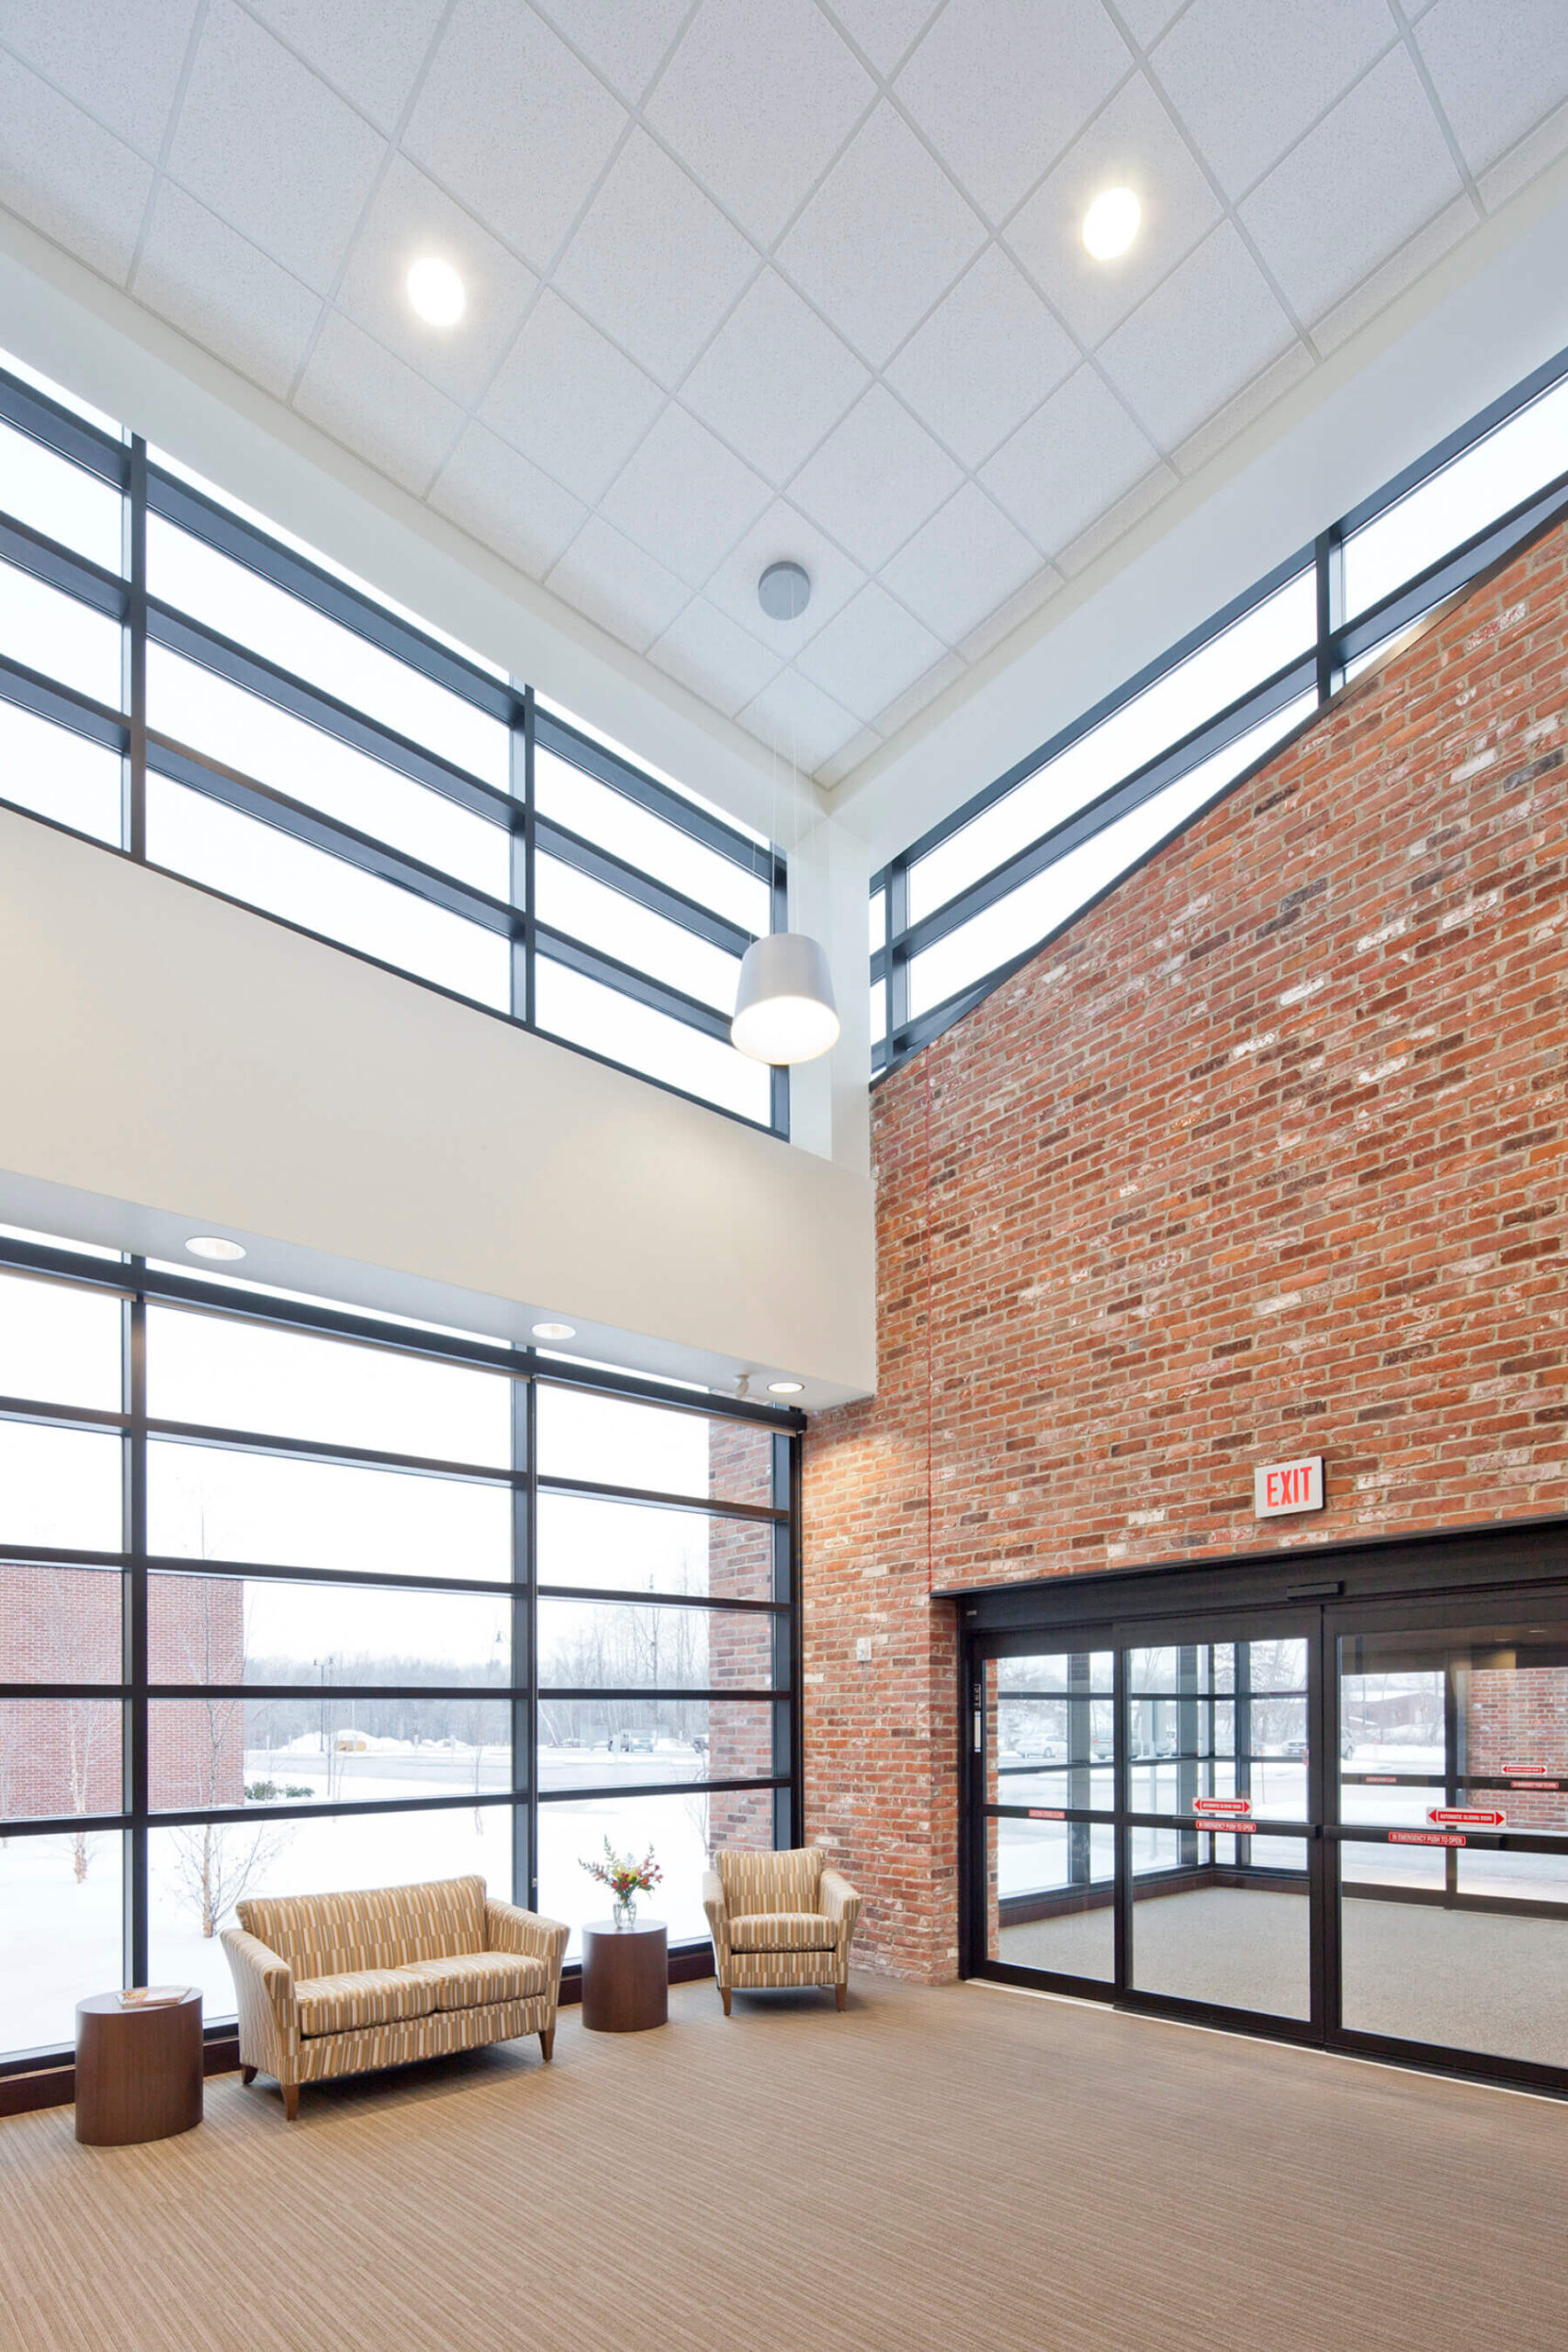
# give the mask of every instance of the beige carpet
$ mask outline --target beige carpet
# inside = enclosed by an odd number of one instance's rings
[[[862,1976],[841,2018],[821,1996],[743,1999],[726,2023],[711,1984],[677,1989],[668,2030],[639,2037],[592,2037],[564,2012],[552,2068],[519,2049],[304,2094],[300,2124],[286,2128],[276,2094],[212,2080],[201,2130],[141,2150],[78,2149],[67,2109],[0,2122],[0,2346],[16,2352],[1157,2352],[1183,2343],[1230,2352],[1562,2352],[1562,2214],[1568,2193],[1568,2108],[976,1986],[921,1991]]]

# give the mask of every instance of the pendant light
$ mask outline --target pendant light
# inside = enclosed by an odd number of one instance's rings
[[[759,938],[746,950],[740,967],[730,1036],[735,1048],[752,1058],[775,1066],[795,1065],[818,1058],[836,1044],[840,1031],[827,955],[818,942],[805,934],[789,931]],[[803,567],[791,561],[770,564],[759,580],[759,601],[769,618],[792,622],[804,612],[810,594],[810,581]],[[796,784],[792,729],[791,796],[793,803]]]

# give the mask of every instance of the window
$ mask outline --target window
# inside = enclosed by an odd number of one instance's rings
[[[893,861],[872,883],[869,913],[873,1064],[879,1072],[896,1067],[964,1013],[1010,970],[1230,785],[1341,685],[1388,657],[1431,607],[1568,513],[1568,353],[1563,354],[1322,535],[1315,542]]]
[[[728,1035],[740,960],[752,939],[785,923],[784,860],[753,831],[560,710],[541,708],[530,689],[300,540],[13,363],[0,369],[0,802],[44,817],[737,1118],[787,1133],[787,1079],[736,1054]],[[137,545],[145,546],[146,602],[126,580]]]
[[[702,1937],[701,1883],[714,1843],[790,1844],[798,1820],[790,1457],[799,1417],[767,1408],[661,1407],[624,1392],[615,1373],[540,1375],[531,1352],[389,1319],[385,1345],[330,1326],[333,1307],[235,1283],[231,1311],[196,1302],[191,1273],[74,1250],[43,1235],[0,1236],[0,2054],[69,2049],[74,1999],[116,1981],[197,1984],[214,2024],[234,2012],[220,1937],[246,1895],[344,1890],[468,1871],[578,1928],[604,1908],[580,1860],[651,1843],[665,1876],[659,1906],[676,1941]],[[145,1493],[145,1534],[121,1500]]]

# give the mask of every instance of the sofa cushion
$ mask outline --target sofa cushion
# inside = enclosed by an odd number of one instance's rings
[[[358,1893],[251,1899],[235,1905],[241,1928],[288,1961],[298,1979],[396,1968],[413,1962],[485,1949],[484,1878],[473,1876]]]
[[[548,1986],[550,1972],[545,1961],[528,1955],[484,1951],[412,1962],[399,1973],[429,1987],[435,2010],[450,2011],[541,1995]]]
[[[733,1951],[833,1951],[838,1939],[838,1922],[821,1915],[780,1912],[731,1918],[728,1922],[728,1941]]]
[[[818,1911],[824,1859],[820,1849],[805,1849],[763,1852],[722,1849],[715,1855],[715,1866],[724,1889],[726,1910],[733,1917],[753,1917],[765,1913],[801,1915]]]
[[[437,2007],[433,1986],[406,1972],[368,1970],[329,1974],[296,1982],[295,1993],[300,2033],[307,2038],[339,2033],[414,2018],[429,2014]]]

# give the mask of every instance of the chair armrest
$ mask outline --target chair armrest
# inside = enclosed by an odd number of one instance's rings
[[[845,1960],[862,1911],[863,1898],[847,1879],[832,1869],[824,1869],[820,1883],[820,1904],[823,1914],[839,1924],[838,1949],[841,1959]]]
[[[299,2040],[294,1973],[289,1963],[258,1939],[239,1929],[225,1930],[221,1939],[235,1986],[240,2029],[242,2061],[284,2080],[290,2079]]]
[[[703,1905],[708,1923],[716,1954],[721,1961],[727,1956],[728,1948],[727,1910],[722,1881],[716,1872],[710,1871],[705,1873],[703,1883]]]
[[[486,1897],[485,1911],[488,1949],[542,1959],[549,1965],[552,1996],[558,1992],[561,1967],[570,1935],[569,1926],[497,1899]]]

